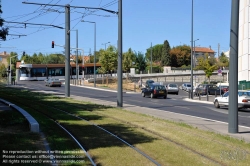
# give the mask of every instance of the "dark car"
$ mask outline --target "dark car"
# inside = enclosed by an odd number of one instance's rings
[[[148,86],[154,83],[154,80],[147,80],[145,84],[146,89],[148,87],[150,87]]]
[[[195,90],[195,95],[208,95],[206,94],[211,95],[216,95],[214,94],[219,95],[220,95],[222,91],[223,94],[222,90],[220,90],[220,88],[213,84],[200,84]]]
[[[163,97],[165,100],[167,97],[167,91],[164,85],[155,84],[151,84],[146,88],[142,89],[141,95],[144,97],[148,96],[152,98],[159,97]]]

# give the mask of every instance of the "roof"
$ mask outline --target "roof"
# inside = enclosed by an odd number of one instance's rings
[[[7,57],[11,55],[9,54],[5,51],[0,53],[0,57],[6,58]]]
[[[215,53],[215,51],[209,48],[203,47],[194,47],[194,50],[192,51],[198,52],[211,53]]]

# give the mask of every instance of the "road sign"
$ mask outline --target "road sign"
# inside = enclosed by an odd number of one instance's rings
[[[221,76],[222,76],[222,70],[220,68],[218,71],[218,75]]]

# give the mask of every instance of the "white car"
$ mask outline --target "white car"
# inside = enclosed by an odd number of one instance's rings
[[[238,108],[250,108],[250,91],[239,90],[238,93]],[[229,105],[229,91],[225,93],[222,96],[218,97],[217,96],[214,100],[214,106],[217,108],[219,108],[223,106],[228,107]]]
[[[60,80],[57,78],[49,78],[45,80],[45,86],[50,86],[48,87],[57,86],[61,87],[61,83],[62,84]]]

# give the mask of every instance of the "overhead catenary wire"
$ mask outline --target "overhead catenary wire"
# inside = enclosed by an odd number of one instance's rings
[[[35,16],[27,20],[26,21],[35,19],[45,15],[49,13],[49,11],[55,10],[60,8],[53,8],[51,7],[47,9],[46,8],[53,0],[49,2],[48,5],[43,6],[43,7],[41,6],[38,8],[33,12],[25,15],[20,15],[23,17],[30,16],[28,15],[34,14],[38,12],[40,12],[37,16]],[[83,16],[76,18],[70,21],[71,22],[78,20],[78,22],[72,27],[76,27],[78,25],[82,18],[90,15],[98,11],[99,11],[99,9],[88,11],[90,10],[85,9],[86,12],[82,13]],[[37,31],[29,33],[26,35],[28,36],[39,32],[51,28],[49,27],[43,27],[41,30],[40,27]],[[112,5],[113,5],[119,1],[116,0],[114,0],[102,6],[102,8],[108,7]],[[112,16],[104,15],[99,15],[95,14],[97,16],[110,17]],[[56,18],[51,22],[53,23],[60,15],[60,14],[56,16]],[[7,39],[9,40],[18,39],[16,38],[10,38],[12,39]],[[59,0],[55,3],[57,4],[62,0]],[[45,10],[46,10],[46,12],[42,12],[40,11]],[[60,23],[62,24],[58,24],[58,25],[62,25],[65,23]],[[73,11],[76,13],[78,13],[78,11]],[[70,3],[74,0],[72,0],[68,3]],[[99,7],[101,3],[102,2],[100,2]],[[15,20],[17,20],[16,18]],[[20,33],[19,31],[18,33]]]

